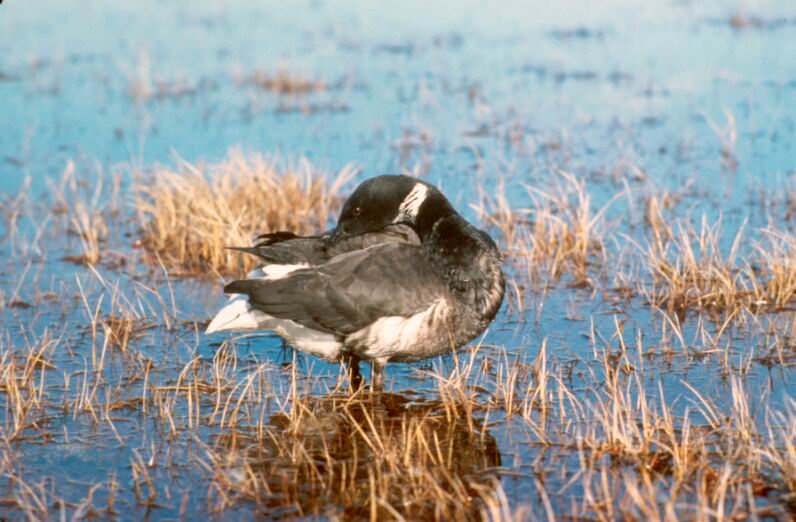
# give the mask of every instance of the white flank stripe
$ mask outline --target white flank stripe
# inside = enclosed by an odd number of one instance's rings
[[[333,335],[311,329],[293,321],[286,319],[280,319],[265,315],[269,319],[260,326],[266,329],[272,330],[294,347],[301,351],[315,355],[330,361],[335,361],[339,356],[342,345]]]
[[[431,323],[436,315],[445,313],[448,304],[441,299],[431,304],[427,309],[408,317],[398,316],[382,317],[367,327],[353,334],[347,339],[365,347],[360,354],[366,358],[385,359],[394,356],[411,354],[423,340],[427,337]]]

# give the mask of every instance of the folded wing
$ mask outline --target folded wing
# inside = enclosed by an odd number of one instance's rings
[[[415,244],[399,243],[386,243],[336,256],[323,265],[297,270],[280,279],[270,280],[253,279],[236,281],[224,287],[226,293],[247,294],[249,306],[272,317],[288,319],[311,329],[343,337],[370,325],[381,318],[398,316],[409,317],[424,310],[447,294],[447,286],[435,272]]]
[[[381,230],[349,237],[336,237],[333,230],[314,236],[298,236],[289,232],[280,232],[265,234],[258,237],[258,241],[251,247],[230,247],[231,249],[248,253],[259,257],[268,264],[282,264],[289,265],[306,264],[312,266],[324,263],[339,255],[371,247],[375,245],[387,243],[403,243],[419,245],[420,241],[417,235],[411,227],[401,224],[392,224]]]

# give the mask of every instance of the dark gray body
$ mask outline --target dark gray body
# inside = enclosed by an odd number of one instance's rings
[[[395,230],[369,235],[329,248],[322,248],[323,239],[296,238],[268,247],[270,256],[279,245],[301,244],[301,248],[291,248],[291,258],[279,253],[281,263],[314,262],[318,264],[294,271],[284,278],[273,280],[252,279],[233,282],[225,288],[225,292],[248,295],[250,305],[268,316],[292,321],[312,330],[332,335],[341,342],[340,356],[348,354],[381,362],[419,360],[446,353],[467,343],[484,331],[499,309],[504,295],[504,278],[500,265],[500,256],[491,239],[459,217],[441,221],[425,243],[419,245],[414,234],[401,234],[399,240]],[[346,250],[320,263],[329,252]]]
[[[499,251],[490,237],[464,220],[435,186],[406,176],[381,176],[364,181],[345,203],[336,228],[317,236],[301,237],[285,232],[263,235],[260,242],[251,247],[237,249],[259,256],[266,264],[247,279],[228,284],[224,291],[238,295],[212,320],[207,332],[229,329],[271,329],[298,349],[331,360],[345,360],[351,369],[352,383],[360,380],[357,363],[361,358],[373,362],[374,382],[379,387],[381,367],[388,361],[415,361],[450,352],[474,339],[485,330],[501,307],[505,285]]]

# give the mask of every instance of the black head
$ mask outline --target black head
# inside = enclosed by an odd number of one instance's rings
[[[455,212],[441,192],[431,184],[408,176],[398,175],[383,175],[366,180],[356,188],[344,205],[335,230],[336,235],[354,235],[381,230],[388,225],[400,223],[412,226],[422,238],[440,216]]]
[[[450,216],[437,221],[429,238],[422,246],[438,273],[460,300],[475,307],[482,317],[491,320],[497,312],[502,302],[505,285],[505,281],[501,266],[501,256],[498,247],[489,235],[468,223],[458,216]]]

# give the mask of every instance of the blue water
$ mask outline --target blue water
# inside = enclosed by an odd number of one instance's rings
[[[625,190],[606,215],[618,223],[613,238],[643,240],[643,196],[667,192],[684,195],[672,214],[686,221],[722,218],[725,250],[744,221],[751,231],[771,225],[792,232],[787,206],[796,176],[796,9],[791,2],[608,1],[522,2],[406,2],[377,6],[363,2],[156,2],[114,3],[5,0],[0,7],[0,197],[4,214],[14,213],[13,200],[26,186],[34,205],[51,206],[47,189],[74,160],[79,176],[120,173],[125,187],[135,167],[173,163],[178,156],[192,162],[222,160],[231,148],[275,154],[288,163],[303,156],[330,173],[352,163],[361,170],[357,179],[411,170],[438,184],[462,212],[475,221],[474,203],[504,182],[508,200],[518,208],[529,203],[523,183],[549,190],[558,168],[584,179],[596,209]],[[78,279],[92,307],[106,290],[87,269],[60,260],[80,249],[76,238],[57,233],[58,216],[49,226],[23,214],[17,229],[2,223],[3,351],[18,354],[33,336],[62,336],[64,341],[52,356],[59,372],[80,372],[90,354],[89,316],[79,295]],[[628,343],[640,333],[652,346],[660,342],[661,317],[638,298],[616,306],[601,293],[555,285],[544,295],[532,292],[530,309],[518,315],[504,310],[483,340],[528,363],[546,338],[552,364],[572,368],[572,388],[586,399],[600,380],[602,343],[590,343],[591,324],[615,351],[614,316],[624,319]],[[59,435],[54,444],[15,446],[30,478],[52,477],[60,494],[77,502],[85,496],[86,485],[117,475],[130,508],[129,465],[134,450],[150,449],[158,429],[149,418],[120,427],[126,446],[119,446],[113,433],[81,416],[53,415],[52,432],[81,433],[77,443]],[[161,367],[158,379],[168,384],[194,356],[208,362],[226,336],[201,337],[190,323],[207,319],[222,302],[219,283],[204,281],[172,281],[179,310],[173,332],[163,333],[165,306],[135,281],[153,286],[166,304],[171,297],[161,272],[134,265],[128,272],[99,268],[110,285],[117,283],[158,328],[141,333],[135,349]],[[728,385],[715,357],[695,358],[682,354],[672,359],[659,355],[647,360],[650,393],[657,394],[659,381],[669,398],[684,397],[683,380],[726,405]],[[285,388],[289,375],[278,368],[295,356],[273,337],[261,336],[236,342],[241,361],[274,364],[273,380]],[[451,357],[421,364],[389,366],[387,387],[398,392],[416,390],[433,397],[436,385],[426,372],[451,368]],[[494,428],[505,467],[526,472],[540,453],[513,430],[510,421]],[[245,82],[252,74],[283,72],[327,84],[325,91],[281,96]],[[770,404],[783,405],[792,370],[754,364],[748,385],[770,391]],[[736,119],[735,167],[722,163],[722,143],[710,125],[725,126],[726,110]],[[763,335],[738,333],[731,350],[734,365],[767,342]],[[158,476],[177,491],[207,488],[196,469],[179,479],[163,468]],[[338,367],[298,355],[299,368],[328,384],[337,375]],[[109,243],[113,250],[134,259],[135,223],[129,221]],[[693,319],[683,326],[689,350],[707,350]],[[513,507],[524,501],[525,479],[504,479]],[[155,450],[174,459],[190,451],[182,442]],[[13,297],[31,304],[48,292],[56,297],[30,309],[9,306]],[[179,515],[179,500],[152,512],[157,519]],[[203,513],[202,495],[191,497],[189,512]],[[729,20],[738,13],[753,22],[739,30]],[[253,516],[247,505],[219,516]],[[116,306],[106,299],[99,308],[109,315]],[[499,357],[498,352],[484,349],[479,360]],[[151,96],[135,95],[142,85],[151,88]]]

